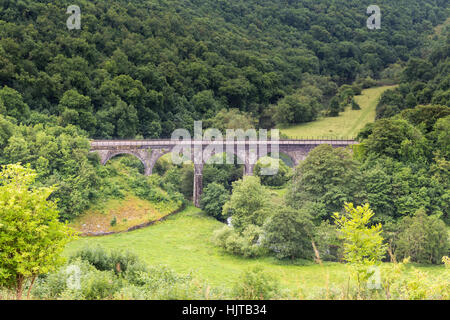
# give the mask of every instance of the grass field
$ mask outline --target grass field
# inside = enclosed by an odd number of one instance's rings
[[[381,87],[377,87],[364,90],[360,96],[356,96],[355,99],[360,106],[362,110],[352,110],[351,107],[347,107],[345,112],[340,113],[340,117],[329,117],[321,118],[316,121],[284,128],[280,128],[281,133],[293,138],[319,138],[323,137],[332,138],[354,138],[358,133],[366,124],[375,120],[376,110],[375,111],[377,103],[383,92],[389,89],[395,88],[395,86],[385,86]]]
[[[280,262],[273,258],[246,259],[227,254],[212,244],[211,239],[213,231],[221,227],[221,223],[209,217],[204,216],[198,208],[190,207],[180,213],[170,217],[166,220],[155,225],[136,231],[108,236],[92,238],[82,238],[69,243],[64,254],[68,255],[85,246],[94,246],[98,244],[109,249],[128,249],[139,255],[148,265],[166,265],[179,273],[186,274],[192,271],[193,276],[215,287],[221,287],[230,288],[243,270],[256,266],[260,266],[268,273],[280,279],[283,286],[292,290],[301,298],[307,298],[312,289],[320,287],[326,287],[327,282],[332,286],[344,286],[347,282],[347,269],[345,265],[337,263],[326,263],[322,266],[310,262],[298,261],[293,263],[287,262]],[[420,267],[429,272],[439,274],[445,270],[444,266]]]

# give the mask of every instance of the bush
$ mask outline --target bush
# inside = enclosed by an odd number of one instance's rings
[[[230,196],[228,191],[221,185],[217,183],[213,182],[208,185],[204,190],[202,195],[200,204],[202,209],[206,214],[215,218],[223,222],[224,218],[222,214],[222,210],[223,206],[228,200]]]
[[[33,297],[41,299],[78,299],[89,300],[112,299],[146,299],[169,300],[180,299],[184,300],[191,299],[211,299],[223,298],[223,293],[216,289],[211,290],[209,286],[194,280],[191,275],[180,275],[165,266],[158,266],[150,267],[140,262],[132,255],[113,250],[109,253],[100,248],[93,250],[84,249],[78,253],[76,258],[72,256],[69,263],[54,272],[38,278],[32,292]]]
[[[288,182],[292,175],[291,169],[285,164],[283,160],[279,159],[269,158],[271,157],[265,157],[262,161],[258,161],[254,169],[255,174],[261,179],[261,184],[266,185],[264,186],[280,187],[284,185]],[[262,175],[262,169],[266,167],[266,171],[276,167],[278,164],[278,169],[275,175]]]
[[[356,82],[362,89],[366,89],[374,87],[378,85],[378,82],[373,79],[369,77],[365,78],[361,78],[356,81]]]
[[[413,262],[421,263],[438,264],[442,262],[442,257],[448,254],[450,246],[447,228],[445,223],[436,215],[427,216],[424,209],[419,209],[413,217],[404,217],[400,222],[398,237],[394,242],[396,248],[395,253],[397,257],[401,259],[410,257]]]
[[[439,300],[448,300],[450,297],[450,277],[447,269],[442,275],[436,275],[432,273],[423,272],[413,268],[408,272],[408,276],[404,277],[406,270],[406,266],[409,262],[409,259],[405,259],[400,263],[396,263],[386,264],[381,270],[381,279],[383,290],[386,295],[385,299],[408,300],[428,300],[432,299]]]
[[[362,86],[357,84],[353,84],[352,87],[352,88],[354,95],[361,95],[362,91]]]
[[[193,194],[193,187],[194,169],[192,163],[188,164],[185,164],[181,167],[171,167],[165,174],[162,179],[164,186],[171,185],[171,188],[175,187],[177,192],[182,193],[186,199],[191,199]]]
[[[273,298],[277,298],[280,293],[279,288],[279,284],[278,280],[264,273],[261,268],[256,267],[256,268],[246,271],[242,273],[239,279],[235,284],[233,289],[233,293],[234,299],[243,300],[267,300]]]
[[[44,276],[40,276],[37,280],[31,294],[36,298],[45,299],[80,299],[95,300],[99,299],[112,298],[120,285],[115,277],[113,272],[109,271],[100,271],[86,261],[77,258],[73,260],[68,264],[62,267],[57,271]],[[73,270],[78,270],[75,278],[71,278],[75,276]],[[72,280],[78,281],[79,287],[76,287],[77,283]],[[69,286],[72,282],[75,286]]]
[[[82,295],[85,300],[91,300],[112,299],[114,295],[120,288],[120,282],[114,277],[114,273],[110,271],[106,271],[92,270],[89,274],[83,277],[81,291]]]
[[[125,272],[130,266],[135,264],[140,263],[138,257],[134,254],[128,251],[119,251],[115,250],[110,252],[106,251],[103,247],[98,246],[93,248],[89,247],[85,247],[74,254],[70,257],[69,261],[80,259],[87,262],[93,266],[98,270],[103,271],[113,271],[116,273]]]
[[[327,116],[331,117],[335,117],[339,116],[340,108],[339,100],[337,97],[333,97],[330,101],[327,112]]]
[[[343,241],[339,237],[338,231],[335,225],[330,224],[328,221],[323,221],[320,225],[315,228],[314,236],[314,240],[321,259],[325,261],[333,261],[337,262],[342,260],[343,256]]]
[[[167,160],[164,158],[160,158],[156,163],[153,169],[153,173],[155,173],[161,176],[163,176],[172,166],[171,162]]]
[[[361,108],[359,104],[357,103],[355,99],[352,99],[351,104],[352,110],[361,110]]]
[[[271,207],[269,191],[263,186],[262,186],[258,177],[247,176],[240,180],[233,182],[233,191],[229,201],[227,201],[223,207],[223,214],[225,217],[232,216],[233,222],[233,227],[240,232],[247,226],[251,224],[262,226],[266,217],[270,215]]]
[[[135,173],[144,173],[145,169],[143,164],[139,159],[134,156],[130,155],[123,155],[119,158],[120,163],[129,168],[135,171]]]
[[[226,226],[223,228],[216,231],[213,236],[213,243],[222,248],[229,253],[246,257],[254,257],[261,256],[267,253],[266,249],[261,244],[262,229],[260,227],[253,225],[248,225],[241,233],[230,227]]]
[[[291,208],[280,208],[268,219],[264,225],[264,236],[263,245],[273,252],[278,259],[283,259],[288,258],[292,259],[299,258],[311,258],[313,252],[311,243],[313,230],[314,226],[311,217],[307,214]]]
[[[302,123],[314,121],[317,118],[320,105],[316,98],[308,95],[304,95],[299,92],[291,95],[287,95],[279,101],[277,105],[272,109],[274,110],[273,119],[277,124],[282,125],[286,125],[294,123]],[[322,98],[322,94],[320,94],[320,98]]]
[[[110,270],[111,268],[110,258],[108,253],[103,247],[98,246],[94,247],[86,247],[80,250],[75,253],[69,258],[69,262],[73,261],[77,259],[80,259],[87,262],[99,270]]]

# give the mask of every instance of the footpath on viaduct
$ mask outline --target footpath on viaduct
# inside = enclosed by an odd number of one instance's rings
[[[194,184],[193,201],[195,206],[199,207],[202,190],[202,177],[203,167],[215,153],[215,150],[220,150],[229,154],[234,154],[241,161],[244,166],[244,175],[253,175],[253,169],[259,158],[271,153],[276,152],[285,154],[291,158],[292,162],[296,165],[306,158],[309,152],[319,145],[324,144],[328,144],[334,147],[345,147],[359,143],[353,140],[278,140],[274,141],[270,140],[265,141],[257,140],[236,140],[232,141],[222,140],[218,141],[204,140],[181,140],[162,139],[158,140],[95,140],[91,141],[91,152],[97,152],[100,157],[102,166],[106,164],[108,160],[118,155],[125,154],[130,154],[136,157],[143,163],[145,170],[145,175],[151,175],[154,167],[159,158],[168,153],[182,148],[191,152],[190,157],[194,163]],[[254,152],[263,148],[264,152]]]

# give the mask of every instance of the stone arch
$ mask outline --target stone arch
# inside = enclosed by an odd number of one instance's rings
[[[311,150],[318,146],[316,145],[304,145],[302,146],[298,146],[292,147],[288,146],[284,148],[282,146],[280,149],[280,153],[282,153],[290,157],[294,164],[294,166],[298,166],[299,165],[301,161],[305,160]]]
[[[224,150],[220,153],[214,153],[205,158],[206,157],[202,157],[203,163],[205,165],[210,164],[206,162],[213,157],[220,154],[221,155],[225,154],[228,155],[232,155],[238,159],[240,159],[240,162],[244,162],[243,161],[240,156],[240,154],[239,156],[236,150],[234,150],[229,152],[226,150]],[[245,163],[239,163],[238,164],[242,165]],[[233,160],[234,162],[234,159]]]
[[[153,169],[159,159],[165,155],[172,152],[172,148],[164,148],[162,149],[158,148],[154,148],[156,149],[152,149],[151,154],[149,161],[149,171],[147,175],[151,175],[153,173]]]
[[[291,155],[285,152],[280,151],[279,154],[279,160],[283,161],[287,166],[292,168],[296,166],[296,160],[293,156],[291,153]],[[271,151],[266,154],[268,155],[259,156],[259,154],[256,163],[258,163],[261,159],[265,157],[269,157],[275,159],[272,155]],[[289,163],[285,163],[287,162],[282,158],[287,158],[289,159]]]
[[[298,166],[298,161],[291,155],[284,152],[280,152],[280,155],[283,155],[288,158],[291,163],[292,163],[292,169],[293,168],[295,168],[297,164]],[[285,162],[285,164],[287,164],[290,168],[291,166],[290,166]]]
[[[125,150],[101,150],[95,151],[99,153],[102,165],[106,165],[107,162],[113,158],[120,155],[127,154],[131,155],[139,159],[144,166],[144,175],[148,175],[149,170],[151,173],[151,167],[150,167],[148,151],[147,149],[129,150],[123,149]]]
[[[131,155],[132,155],[140,160],[144,165],[145,167],[145,160],[141,158],[141,156],[132,151],[122,150],[124,151],[109,152],[107,158],[102,161],[102,165],[106,165],[107,162],[113,158],[117,156],[126,154]]]
[[[228,155],[226,156],[232,155],[233,157],[233,164],[242,165],[243,167],[243,175],[252,175],[253,173],[253,169],[254,165],[250,165],[248,161],[248,159],[243,160],[241,156],[237,151],[236,149],[227,151],[226,148],[225,150],[221,150],[223,151],[219,153],[214,153],[210,154],[207,158],[202,157],[202,170],[205,165],[210,165],[210,163],[207,163],[208,160],[217,155]],[[236,164],[234,161],[237,160]],[[213,164],[212,162],[211,165]],[[223,163],[226,164],[228,163]]]

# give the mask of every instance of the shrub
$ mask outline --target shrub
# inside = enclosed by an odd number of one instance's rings
[[[96,283],[92,280],[95,278],[107,278],[112,281],[113,277],[110,275],[99,275],[103,272],[97,270],[97,269],[86,261],[77,258],[57,270],[57,271],[41,276],[37,279],[32,291],[33,297],[41,299],[86,299],[88,298],[95,299],[100,296],[102,298],[108,296],[104,289],[101,289],[102,285],[100,281]],[[71,278],[75,276],[73,270],[78,270],[76,277],[79,278]],[[79,287],[76,287],[77,283],[73,280],[78,281]],[[76,286],[71,286],[68,284],[73,284]],[[108,294],[112,294],[111,290]],[[88,297],[84,297],[86,293]]]
[[[254,170],[255,174],[261,179],[261,184],[268,186],[276,187],[280,187],[288,182],[292,175],[291,169],[280,159],[276,159],[268,157],[266,157],[256,163]],[[266,170],[270,170],[276,166],[274,165],[278,165],[278,169],[276,174],[270,175],[262,175],[262,169],[266,167]]]
[[[82,260],[87,262],[93,266],[98,270],[103,271],[113,271],[116,273],[125,272],[130,266],[135,264],[140,263],[138,257],[134,254],[128,251],[120,251],[114,250],[110,252],[106,251],[103,247],[99,246],[93,248],[89,247],[86,247],[80,250],[71,256],[69,260],[70,261],[76,260],[78,258]]]
[[[358,104],[354,98],[353,98],[351,102],[352,111],[353,110],[361,110],[361,108],[359,104]]]
[[[312,245],[311,247],[312,234],[314,226],[311,218],[308,214],[304,214],[292,208],[280,208],[268,219],[264,225],[264,236],[263,245],[273,252],[278,259],[283,259],[288,258],[292,259],[299,258],[312,258]]]
[[[120,163],[127,167],[129,168],[127,169],[131,169],[136,173],[144,173],[144,166],[142,162],[137,158],[133,156],[129,155],[124,155],[120,156]]]
[[[228,200],[230,196],[228,191],[221,185],[217,183],[213,182],[208,185],[204,190],[202,196],[200,204],[202,209],[206,214],[215,218],[223,222],[224,218],[222,214],[222,210],[223,206]]]
[[[194,169],[192,163],[188,163],[190,164],[185,164],[181,167],[171,167],[165,174],[162,179],[164,185],[172,185],[172,187],[176,187],[177,192],[183,194],[185,198],[189,199],[192,198],[193,192],[193,187]]]
[[[233,288],[233,295],[235,299],[244,300],[266,300],[278,297],[280,292],[279,289],[279,284],[278,280],[270,276],[263,272],[261,268],[256,267],[242,273],[238,280],[235,284]]]
[[[192,279],[191,275],[179,275],[172,270],[165,266],[158,266],[148,267],[138,264],[131,267],[125,274],[125,279],[131,284],[122,288],[120,292],[116,293],[117,298],[123,299],[125,294],[125,298],[134,299],[181,300],[203,299],[214,298],[218,294],[222,294],[216,290],[210,290],[207,286]]]
[[[38,278],[32,292],[33,297],[43,299],[89,300],[112,299],[117,291],[123,286],[123,282],[110,271],[102,271],[98,270],[87,262],[78,258],[69,264],[62,267],[56,272]],[[71,278],[75,275],[69,270],[74,270],[74,268],[78,270],[76,278]],[[75,286],[69,286],[72,282]]]
[[[314,240],[321,259],[325,261],[341,261],[343,257],[343,241],[339,238],[339,234],[336,226],[332,224],[327,221],[322,221],[322,223],[315,228],[314,236]]]
[[[81,292],[85,300],[99,300],[108,298],[111,299],[113,298],[115,293],[120,289],[120,282],[114,277],[114,273],[110,271],[106,271],[92,270],[90,273],[83,277],[82,282]]]
[[[233,182],[233,191],[229,201],[227,201],[223,207],[223,214],[225,217],[232,216],[234,228],[240,232],[248,225],[252,224],[262,226],[266,217],[270,214],[271,207],[270,198],[270,194],[266,188],[262,186],[258,177],[247,176],[240,180]]]
[[[263,255],[266,253],[266,250],[261,244],[262,229],[260,227],[253,225],[249,225],[241,233],[230,227],[226,226],[216,231],[213,236],[213,240],[214,244],[222,248],[229,253],[236,255],[240,255],[246,257],[255,257]]]
[[[330,100],[330,101],[327,112],[327,116],[331,117],[335,117],[339,116],[340,109],[339,100],[337,97],[335,97]]]
[[[385,265],[381,270],[381,280],[386,299],[411,300],[428,300],[432,299],[439,300],[448,300],[450,297],[450,279],[448,271],[445,272],[441,275],[437,275],[421,271],[414,268],[409,272],[407,277],[403,276],[405,275],[406,264],[409,263],[409,259],[404,259],[404,261],[400,263],[394,263]]]
[[[111,265],[110,258],[108,252],[104,248],[100,246],[94,247],[86,247],[80,250],[75,253],[69,258],[69,262],[73,261],[77,259],[80,259],[87,262],[99,270],[111,270]]]
[[[354,95],[361,95],[362,91],[362,86],[358,84],[354,84],[353,83],[352,88]]]
[[[172,166],[171,162],[170,162],[164,158],[160,158],[156,163],[153,169],[153,173],[155,173],[161,176],[163,176]]]
[[[193,279],[191,275],[180,275],[165,266],[154,266],[150,267],[137,260],[134,255],[115,250],[108,253],[103,249],[98,247],[93,250],[84,249],[78,253],[76,258],[72,256],[69,263],[52,273],[39,277],[32,292],[33,297],[43,299],[80,299],[89,300],[112,299],[146,299],[169,300],[179,299],[186,300],[196,299],[223,298],[223,291],[215,289],[211,290],[210,287]],[[71,283],[78,284],[71,287]]]
[[[376,81],[369,77],[366,78],[357,80],[359,81],[358,82],[362,87],[362,89],[366,89],[377,86],[378,85],[377,81]]]

